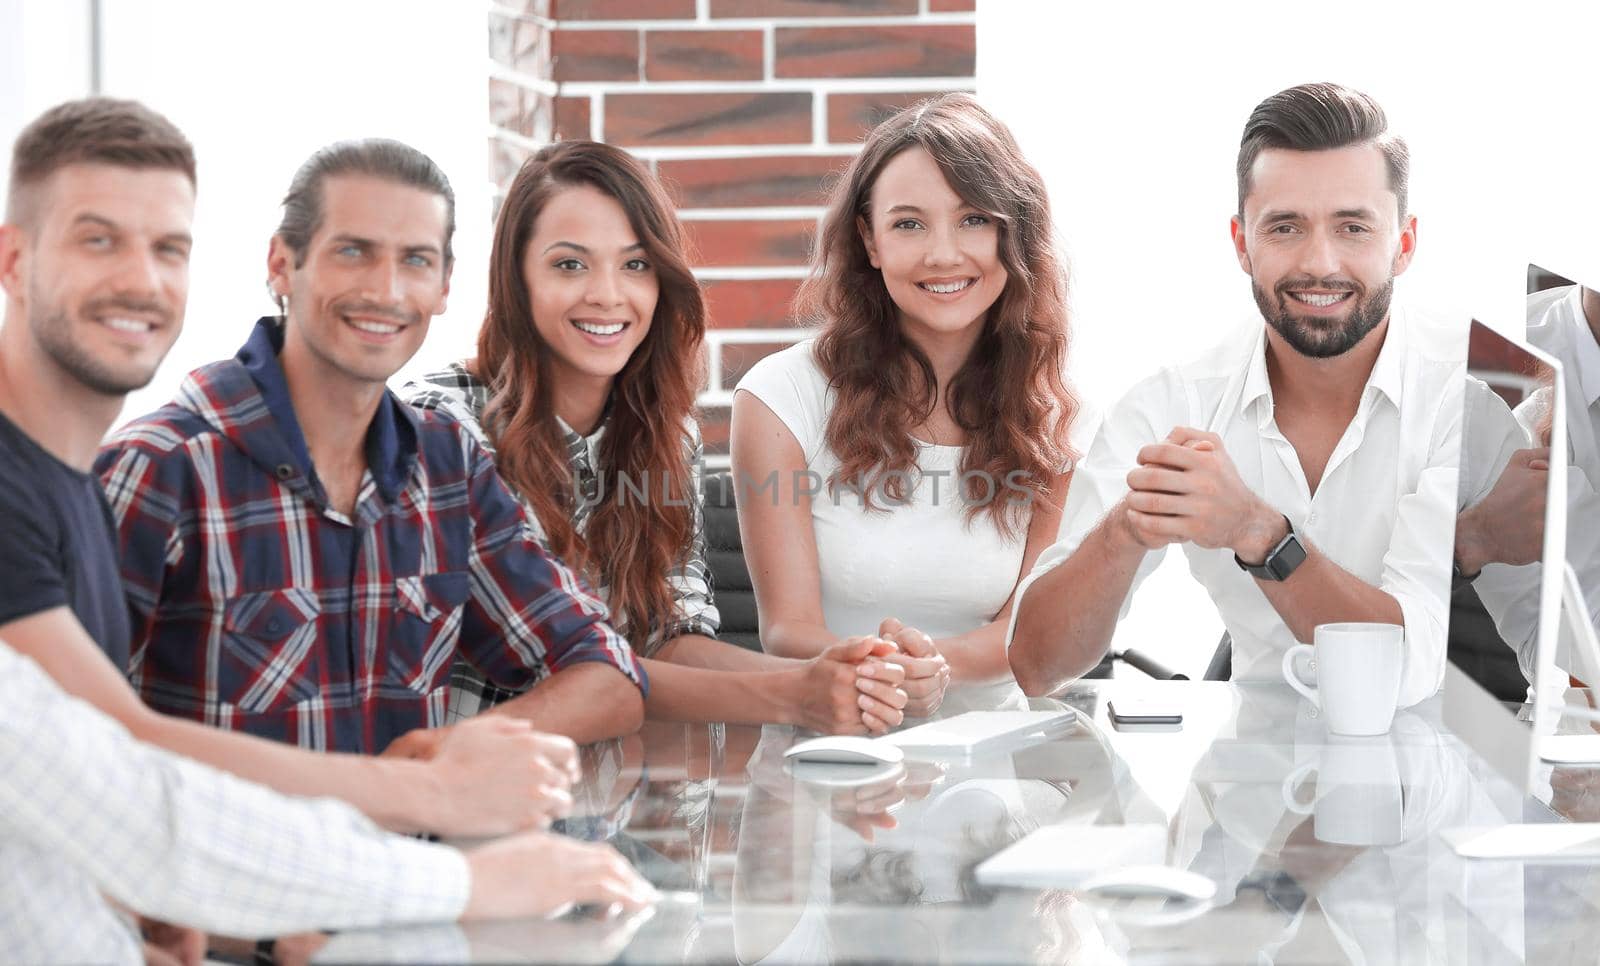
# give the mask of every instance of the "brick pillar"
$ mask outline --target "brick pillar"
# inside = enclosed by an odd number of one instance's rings
[[[523,160],[554,137],[556,85],[551,75],[551,0],[497,0],[488,7],[490,135],[488,180],[495,188],[492,208],[497,214],[500,200]]]
[[[491,176],[503,189],[515,165],[544,137],[591,137],[627,148],[650,164],[672,191],[695,248],[697,275],[706,287],[711,312],[710,383],[702,395],[708,463],[726,466],[728,413],[734,384],[756,359],[805,335],[789,316],[790,300],[806,269],[828,178],[843,169],[868,129],[889,113],[928,95],[975,88],[975,0],[528,0],[522,13],[491,6],[491,93],[496,127]],[[517,25],[514,41],[497,40],[496,23]],[[508,65],[496,45],[513,53]]]

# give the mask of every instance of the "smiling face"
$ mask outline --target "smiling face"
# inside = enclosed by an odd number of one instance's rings
[[[432,317],[444,311],[450,276],[442,255],[449,214],[444,197],[422,189],[371,176],[343,175],[327,177],[322,186],[322,223],[307,243],[302,264],[281,237],[275,235],[269,253],[269,286],[279,296],[287,296],[289,321],[284,351],[285,367],[314,366],[318,378],[334,379],[365,388],[380,387],[419,349]]]
[[[147,384],[179,334],[186,304],[194,188],[184,173],[163,169],[134,169],[96,162],[63,166],[40,185],[32,224],[5,281],[8,294],[17,304],[42,355],[68,378],[97,393],[118,398]]]
[[[1416,243],[1416,218],[1400,218],[1383,154],[1373,143],[1319,151],[1264,149],[1254,163],[1242,216],[1233,218],[1232,234],[1241,267],[1251,276],[1254,295],[1264,319],[1296,353],[1313,358],[1335,357],[1351,349],[1388,317],[1394,278],[1408,268]]]
[[[999,255],[999,225],[992,216],[966,203],[950,186],[932,155],[918,146],[901,152],[886,163],[871,188],[868,218],[858,219],[858,229],[872,265],[879,270],[907,335],[915,340],[966,333],[982,322],[1004,288],[1008,275]]]
[[[550,352],[551,374],[559,386],[571,380],[604,381],[607,389],[649,333],[659,294],[658,276],[619,201],[590,184],[566,187],[551,195],[537,217],[522,259],[523,277],[529,291],[534,327]]]

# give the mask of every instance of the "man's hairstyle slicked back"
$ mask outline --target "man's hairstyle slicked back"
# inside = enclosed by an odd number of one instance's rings
[[[432,159],[422,152],[400,141],[383,138],[366,138],[336,142],[317,150],[298,169],[282,202],[283,215],[276,233],[294,253],[296,268],[304,264],[310,242],[324,219],[324,186],[328,178],[344,175],[369,176],[440,195],[446,202],[447,220],[442,252],[446,268],[453,262],[452,240],[455,227],[455,197],[448,178]]]
[[[1295,86],[1268,97],[1254,108],[1245,126],[1237,161],[1238,205],[1241,218],[1254,163],[1263,149],[1283,149],[1305,151],[1329,150],[1371,143],[1379,148],[1387,164],[1390,187],[1397,197],[1398,216],[1403,220],[1407,214],[1409,165],[1409,151],[1403,139],[1389,132],[1385,112],[1370,95],[1332,83],[1313,83]]]

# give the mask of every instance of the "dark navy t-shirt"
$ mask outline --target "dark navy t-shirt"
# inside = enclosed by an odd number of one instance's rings
[[[119,572],[113,520],[97,476],[73,470],[38,445],[0,413],[0,628],[11,621],[66,605],[118,669],[125,672],[128,668],[131,630]]]

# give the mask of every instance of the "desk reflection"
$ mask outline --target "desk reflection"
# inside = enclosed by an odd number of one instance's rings
[[[573,833],[607,838],[667,895],[649,916],[615,922],[582,917],[432,930],[395,930],[334,936],[319,961],[804,962],[1037,962],[1114,963],[1158,959],[1221,963],[1562,962],[1600,947],[1600,883],[1592,870],[1461,860],[1438,838],[1444,828],[1526,819],[1530,803],[1440,723],[1436,701],[1403,712],[1387,737],[1351,745],[1329,740],[1316,711],[1283,686],[1162,682],[1185,709],[1184,729],[1170,733],[1117,733],[1105,719],[1106,698],[1152,688],[1151,683],[1115,680],[1074,684],[1064,698],[1082,713],[1076,731],[975,760],[914,763],[894,772],[828,784],[796,780],[780,756],[798,735],[786,728],[651,726],[636,740],[587,749],[581,813],[566,824]],[[1166,829],[1167,863],[1211,878],[1220,890],[1214,907],[1190,921],[1157,925],[1128,916],[1117,904],[1060,890],[983,888],[974,881],[974,866],[1038,827],[1064,823],[1088,827],[1155,823]],[[1552,774],[1553,804],[1581,818],[1600,818],[1600,771],[1563,769]]]
[[[791,729],[768,727],[752,758],[734,881],[733,910],[738,960],[747,963],[806,963],[881,957],[916,962],[984,961],[1119,962],[1091,916],[1065,891],[1004,897],[975,883],[975,866],[1043,824],[1091,819],[1109,792],[1109,756],[1090,728],[1047,743],[1047,747],[1069,746],[1079,760],[1056,777],[1027,777],[1027,770],[1041,768],[1038,754],[1014,753],[973,761],[908,761],[904,768],[863,784],[810,782],[796,777],[780,757],[796,738]]]

